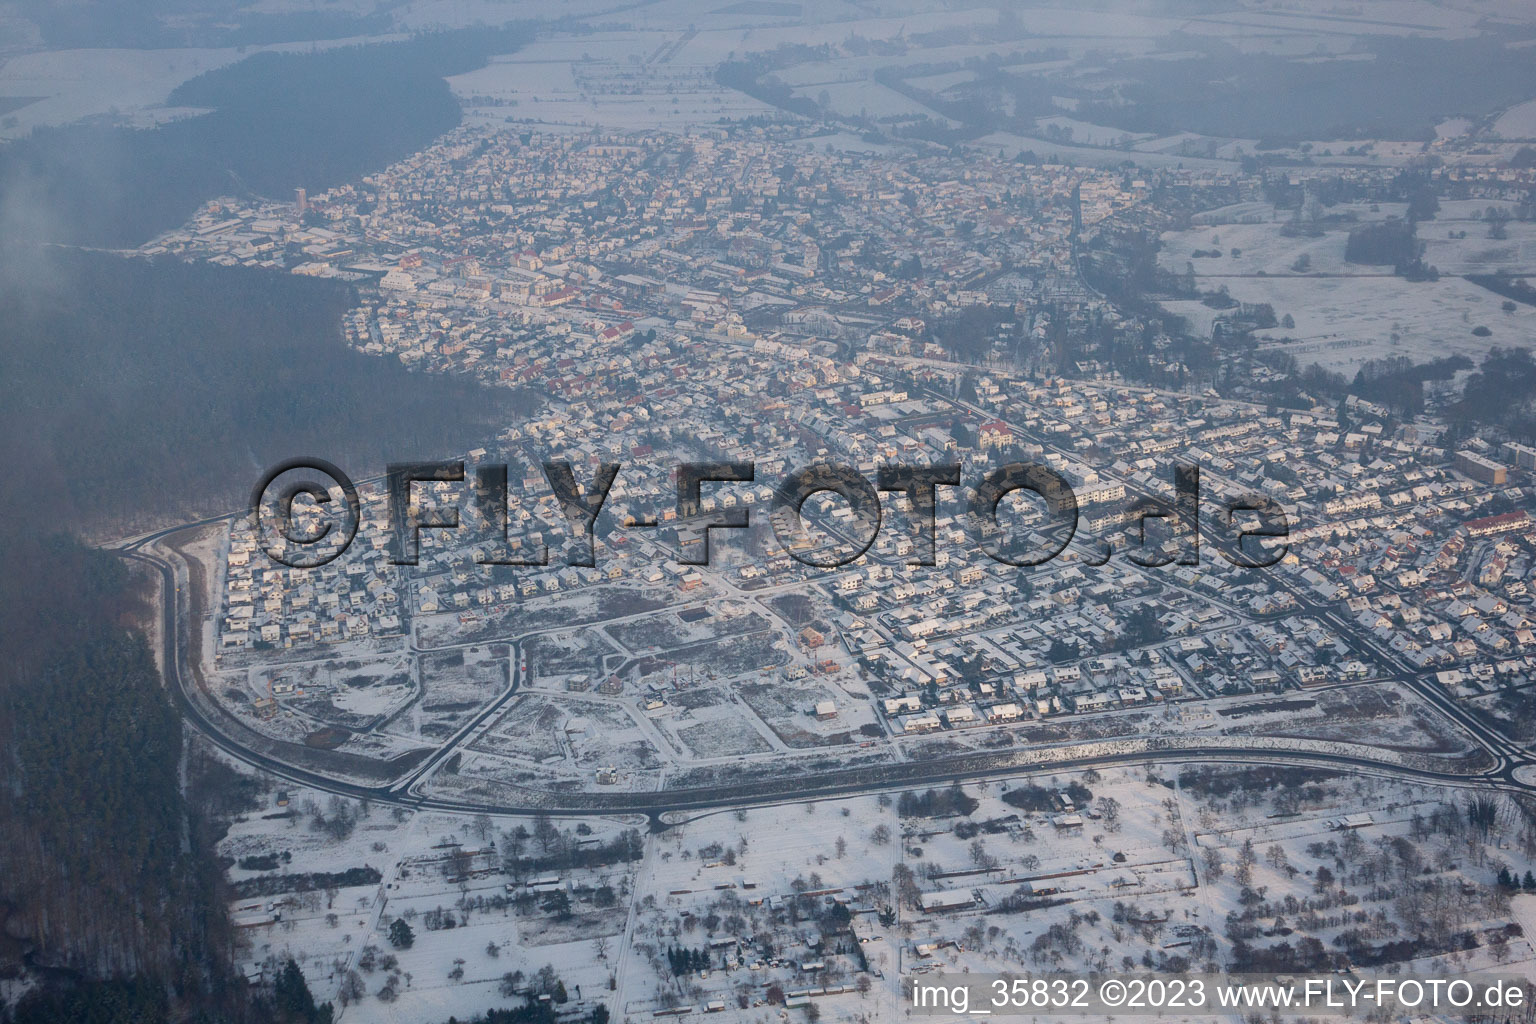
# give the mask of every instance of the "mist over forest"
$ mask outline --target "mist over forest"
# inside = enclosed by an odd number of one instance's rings
[[[239,506],[264,468],[287,457],[312,453],[338,463],[359,478],[389,460],[446,457],[473,447],[524,408],[522,395],[460,378],[410,373],[400,362],[363,355],[342,343],[340,317],[356,301],[351,287],[342,283],[208,265],[154,261],[53,249],[25,261],[8,261],[0,279],[0,302],[12,340],[0,350],[0,427],[10,441],[12,469],[0,491],[0,506],[8,517],[99,532],[157,525],[191,513],[225,512]]]

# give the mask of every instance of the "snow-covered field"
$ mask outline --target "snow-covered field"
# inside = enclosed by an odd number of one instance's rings
[[[824,104],[829,110],[846,117],[867,117],[876,120],[906,117],[928,117],[946,124],[954,124],[951,120],[885,85],[870,80],[836,81],[810,82],[796,89],[796,94]]]
[[[450,86],[465,104],[470,118],[494,122],[508,120],[572,126],[599,125],[631,129],[660,128],[676,130],[687,126],[770,113],[774,108],[714,82],[712,65],[677,59],[675,48],[684,41],[684,33],[675,30],[602,33],[583,37],[539,39],[516,53],[496,58],[485,67],[449,79]]]
[[[68,50],[33,53],[9,58],[0,69],[0,97],[37,97],[36,101],[8,112],[0,129],[0,139],[22,136],[39,126],[63,124],[96,115],[115,114],[150,120],[186,114],[190,111],[163,108],[166,99],[177,86],[200,74],[244,59],[235,48],[211,49],[143,50]]]
[[[1063,116],[1055,116],[1036,120],[1036,124],[1042,131],[1051,126],[1063,130],[1070,130],[1072,141],[1092,146],[1124,146],[1131,142],[1138,142],[1151,137],[1149,133],[1132,133],[1115,128],[1086,122]]]
[[[1350,277],[1267,277],[1228,282],[1231,295],[1242,302],[1272,304],[1278,316],[1292,315],[1295,329],[1277,328],[1256,332],[1256,337],[1292,353],[1303,366],[1316,362],[1328,369],[1350,375],[1366,360],[1401,355],[1420,363],[1458,353],[1477,361],[1494,346],[1529,346],[1536,343],[1536,310],[1522,306],[1508,313],[1501,310],[1502,297],[1459,278],[1443,278],[1437,282],[1413,283],[1394,276],[1374,278]],[[1195,301],[1167,303],[1169,310],[1186,316],[1195,328],[1208,331],[1216,312]],[[1471,333],[1478,326],[1488,326],[1492,335],[1480,338]]]
[[[975,146],[1011,158],[1023,151],[1031,151],[1043,159],[1055,158],[1087,166],[1118,166],[1128,159],[1127,153],[1117,150],[1091,147],[1050,141],[1042,137],[1031,137],[1008,132],[993,132],[976,139]],[[1150,167],[1176,167],[1230,171],[1236,166],[1233,161],[1175,154],[1138,153],[1133,157],[1138,165]]]
[[[1536,100],[1530,100],[1514,106],[1505,111],[1493,124],[1493,131],[1507,139],[1536,139]]]
[[[528,980],[547,965],[565,988],[568,1011],[605,1002],[616,1019],[647,1020],[660,1008],[722,1006],[717,1019],[744,1024],[772,1020],[779,1010],[767,1000],[810,988],[824,1020],[896,1020],[904,1014],[901,980],[932,970],[1205,968],[1238,955],[1237,937],[1255,949],[1315,937],[1330,947],[1351,929],[1369,946],[1407,937],[1430,941],[1465,932],[1476,945],[1466,952],[1426,945],[1409,969],[1424,972],[1498,970],[1531,976],[1535,964],[1529,936],[1536,897],[1506,895],[1491,884],[1501,866],[1519,875],[1532,864],[1517,814],[1501,813],[1486,838],[1466,830],[1463,794],[1448,789],[1274,767],[1269,772],[1195,765],[1047,774],[971,784],[959,791],[976,804],[967,814],[921,801],[955,799],[941,790],[667,816],[664,831],[627,839],[641,860],[503,874],[503,855],[538,858],[563,844],[608,845],[641,821],[495,819],[370,808],[298,789],[272,790],[231,829],[220,850],[236,861],[237,959],[253,972],[293,956],[321,1000],[360,990],[343,1019],[434,1023],[521,1001],[501,993],[504,975],[518,970]],[[674,974],[665,955],[671,948],[705,949],[709,970]],[[1371,916],[1360,926],[1329,915],[1342,890]],[[377,881],[331,888],[314,872],[377,871]],[[1411,885],[1379,886],[1403,857],[1414,862]],[[394,948],[387,933],[398,918],[415,932],[410,948]],[[955,906],[922,910],[916,894],[943,892]],[[1437,885],[1459,894],[1451,903],[1421,895]],[[552,879],[540,895],[524,883]]]
[[[1511,221],[1506,241],[1488,239],[1486,224],[1470,217],[1485,210],[1487,203],[1447,201],[1437,219],[1420,223],[1418,236],[1425,244],[1425,260],[1445,274],[1436,282],[1410,282],[1390,274],[1390,268],[1345,263],[1346,228],[1331,229],[1316,237],[1282,235],[1286,215],[1258,205],[1207,214],[1214,218],[1259,219],[1259,223],[1220,223],[1164,234],[1160,265],[1181,274],[1191,265],[1202,291],[1226,287],[1234,300],[1272,304],[1277,317],[1292,316],[1296,326],[1255,332],[1261,342],[1284,346],[1303,366],[1315,362],[1350,376],[1366,359],[1403,355],[1420,362],[1459,352],[1477,360],[1492,347],[1536,344],[1536,310],[1524,305],[1505,312],[1502,297],[1453,275],[1506,270],[1517,273],[1536,271],[1536,227]],[[1193,300],[1165,303],[1170,310],[1186,317],[1195,329],[1207,333],[1220,312]],[[1335,207],[1326,213],[1353,213],[1362,221],[1400,214],[1402,209],[1385,203],[1380,207]],[[1485,325],[1492,335],[1478,338],[1471,331]],[[1306,257],[1305,271],[1296,269],[1300,258]],[[1194,251],[1221,253],[1195,258]]]
[[[354,971],[367,995],[344,1016],[363,1021],[442,1022],[453,1014],[463,1019],[519,1000],[501,995],[501,979],[512,970],[532,975],[547,964],[555,964],[572,997],[597,995],[606,988],[608,971],[594,952],[594,942],[623,931],[626,909],[619,903],[605,910],[578,902],[570,922],[557,922],[543,913],[519,914],[506,904],[508,877],[501,873],[495,837],[518,823],[371,808],[295,789],[271,792],[263,810],[234,825],[220,850],[233,858],[287,854],[276,871],[230,869],[236,886],[264,884],[276,895],[239,895],[234,902],[238,962],[248,971],[293,956],[319,1000],[338,1000],[343,981]],[[382,876],[377,883],[293,893],[305,874],[342,872],[355,868],[373,868]],[[581,822],[591,840],[609,841],[636,823],[617,819]],[[623,864],[582,873],[586,883],[627,889]],[[403,916],[417,936],[411,949],[395,949],[386,937],[389,922]],[[376,996],[391,974],[398,975],[399,997],[392,1001]],[[351,828],[315,828],[316,812],[327,821],[350,821]],[[455,927],[434,929],[440,909]],[[286,809],[274,805],[279,793],[290,801]],[[575,831],[577,822],[558,822],[559,829]],[[281,921],[258,924],[275,911]]]
[[[243,60],[246,56],[267,50],[284,51],[393,39],[396,35],[240,48],[118,49],[76,49],[33,52],[10,57],[0,64],[0,104],[9,98],[35,100],[0,117],[0,140],[23,136],[36,127],[61,125],[87,118],[108,115],[140,127],[201,113],[199,109],[164,106],[168,96],[181,84],[201,74]]]

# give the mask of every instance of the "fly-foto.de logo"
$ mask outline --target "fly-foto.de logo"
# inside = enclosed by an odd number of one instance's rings
[[[774,489],[767,515],[775,538],[788,554],[803,565],[826,569],[842,567],[864,555],[880,535],[886,502],[900,502],[913,527],[908,565],[935,566],[936,526],[941,488],[960,487],[963,468],[958,464],[880,465],[873,482],[853,465],[817,461],[782,476]],[[478,564],[535,567],[551,564],[547,543],[525,547],[512,540],[508,464],[480,463],[467,475],[464,461],[389,464],[384,478],[390,563],[417,565],[423,530],[459,531],[469,504]],[[268,557],[292,568],[317,568],[339,557],[355,541],[364,513],[357,486],[340,468],[323,459],[301,456],[270,468],[252,489],[251,513]],[[1039,566],[1059,556],[1078,534],[1079,504],[1071,483],[1049,464],[1015,461],[989,470],[965,488],[965,519],[978,547],[997,562],[1020,567]],[[683,565],[708,565],[714,532],[749,528],[753,509],[737,502],[722,508],[705,496],[758,482],[755,462],[679,462],[671,472],[675,492],[665,522],[675,532],[676,560]],[[1200,467],[1179,461],[1172,466],[1173,498],[1147,497],[1134,500],[1117,519],[1126,527],[1125,555],[1142,566],[1198,565],[1201,537]],[[1266,495],[1252,494],[1227,501],[1215,512],[1223,534],[1215,539],[1218,552],[1233,565],[1250,568],[1272,566],[1286,555],[1289,520],[1281,507]],[[566,565],[596,566],[595,527],[623,467],[618,463],[599,462],[590,480],[579,481],[570,461],[544,461],[542,473],[575,537]],[[802,511],[810,496],[828,492],[840,496],[848,509],[814,541]],[[1022,529],[1010,529],[999,512],[1004,500],[1016,494],[1042,503],[1045,512]],[[631,517],[622,525],[629,529],[657,529],[661,517]],[[321,517],[316,511],[333,506],[333,492],[339,493],[346,511]],[[1101,539],[1102,560],[1109,558],[1114,543]]]

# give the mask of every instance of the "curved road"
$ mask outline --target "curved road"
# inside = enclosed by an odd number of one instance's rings
[[[519,652],[513,643],[510,687],[434,753],[393,780],[374,785],[346,781],[260,753],[236,738],[247,727],[235,720],[221,721],[191,694],[197,684],[187,659],[191,646],[189,624],[183,619],[183,597],[174,564],[163,556],[143,550],[147,545],[191,529],[231,518],[224,515],[152,533],[125,543],[115,551],[121,556],[151,566],[160,574],[163,592],[161,637],[166,685],[188,724],[230,756],[292,783],[348,797],[413,808],[507,816],[607,816],[642,813],[651,819],[653,829],[666,827],[662,816],[755,804],[773,804],[994,777],[1046,774],[1125,764],[1285,764],[1337,769],[1408,781],[1536,794],[1536,759],[1502,736],[1488,736],[1485,727],[1472,730],[1491,764],[1464,772],[1415,767],[1346,754],[1243,745],[1239,738],[1222,747],[1175,747],[1019,764],[1012,748],[1003,755],[978,753],[942,759],[833,770],[797,778],[769,779],[747,784],[653,792],[558,794],[546,802],[524,805],[495,805],[424,795],[420,785],[515,693],[520,677]],[[1464,728],[1474,725],[1459,707],[1450,714]]]

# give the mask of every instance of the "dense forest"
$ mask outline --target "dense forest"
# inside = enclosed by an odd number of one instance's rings
[[[1357,373],[1347,392],[1386,407],[1397,415],[1409,417],[1422,413],[1425,406],[1424,384],[1429,381],[1448,382],[1459,372],[1471,369],[1474,365],[1468,357],[1459,354],[1416,365],[1406,357],[1390,357],[1368,360]]]
[[[459,378],[409,372],[395,360],[366,356],[345,346],[340,336],[340,316],[355,300],[350,286],[254,270],[45,249],[4,261],[0,274],[0,310],[9,340],[0,351],[0,430],[9,441],[9,466],[0,487],[0,515],[79,528],[162,524],[198,511],[227,511],[239,505],[264,468],[286,457],[308,454],[329,458],[359,479],[389,460],[441,457],[466,450],[518,414],[523,397]]]
[[[1487,354],[1477,370],[1466,378],[1461,398],[1450,410],[1453,416],[1467,423],[1491,423],[1502,427],[1517,439],[1528,442],[1536,439],[1536,361],[1528,348],[1494,348]]]
[[[0,543],[6,557],[0,595],[6,626],[0,638],[0,744],[8,755],[0,760],[0,862],[1,974],[25,964],[54,985],[23,1004],[15,1018],[20,1022],[74,1020],[164,1020],[172,1007],[215,1007],[228,998],[228,937],[207,825],[185,801],[180,783],[182,731],[142,635],[129,628],[143,598],[122,560],[56,535],[25,531],[6,519]]]
[[[0,227],[8,237],[109,247],[134,247],[185,221],[201,202],[219,195],[246,194],[286,197],[301,185],[313,193],[377,170],[422,148],[460,122],[459,107],[443,77],[478,68],[493,54],[516,50],[530,32],[522,26],[426,34],[401,42],[342,47],[307,53],[264,52],[190,80],[172,93],[169,105],[208,108],[211,112],[146,130],[92,123],[40,130],[0,149]]]

